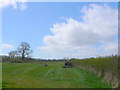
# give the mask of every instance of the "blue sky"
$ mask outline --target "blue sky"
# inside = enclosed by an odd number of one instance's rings
[[[51,56],[50,52],[47,53],[43,52],[43,51],[43,47],[41,51],[41,47],[47,46],[50,47],[47,43],[49,43],[49,40],[48,42],[45,40],[48,40],[46,36],[55,36],[55,35],[51,30],[52,27],[54,30],[54,25],[57,24],[63,23],[67,23],[69,22],[65,19],[69,19],[71,18],[76,21],[81,22],[83,21],[83,16],[84,14],[79,11],[83,9],[84,6],[89,7],[89,5],[94,4],[100,6],[105,5],[105,4],[111,8],[112,9],[116,9],[117,11],[117,3],[91,3],[93,2],[85,3],[80,2],[72,3],[56,3],[50,2],[52,3],[33,2],[28,2],[24,5],[26,5],[26,8],[23,10],[18,9],[20,8],[14,8],[11,6],[3,8],[2,15],[2,36],[3,44],[10,45],[11,45],[11,48],[4,48],[2,54],[6,54],[10,51],[12,50],[16,50],[16,49],[21,42],[24,41],[28,42],[33,50],[34,51],[33,56],[33,57],[48,58],[60,58],[67,57],[71,56],[71,53],[72,53],[73,55],[74,51],[70,52],[69,50],[65,51],[63,50],[61,55],[63,55],[63,56],[59,56],[59,54],[56,50]],[[99,42],[95,43],[91,46],[101,46],[101,43],[97,43]],[[63,54],[65,54],[67,52],[68,54],[64,56]],[[86,57],[91,56],[95,56],[93,55],[89,55]],[[56,56],[55,52],[57,52],[58,53]],[[82,57],[82,56],[79,56],[78,54],[78,57]],[[44,48],[45,51],[47,49],[45,48]],[[17,3],[18,5],[20,4],[18,3]],[[55,45],[53,44],[52,44],[53,46]],[[50,51],[52,49],[51,47]],[[114,41],[116,40],[115,38]],[[74,55],[72,56],[73,57],[74,57]],[[105,43],[104,45],[106,45]],[[101,50],[100,52],[102,52]],[[83,56],[84,57],[85,57],[84,55]],[[116,37],[116,34],[115,35]],[[44,39],[45,38],[47,39]]]

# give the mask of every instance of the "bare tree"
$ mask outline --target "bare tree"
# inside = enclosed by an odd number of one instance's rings
[[[31,51],[30,46],[27,42],[21,42],[21,43],[18,48],[18,55],[19,53],[22,57],[22,59],[23,61],[25,57],[29,57],[32,53],[32,49]]]
[[[9,51],[9,56],[13,58],[14,58],[17,53],[17,51],[11,51],[10,53]]]

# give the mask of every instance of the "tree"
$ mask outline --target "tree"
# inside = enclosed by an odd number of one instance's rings
[[[32,55],[32,50],[30,49],[30,45],[26,42],[21,42],[21,43],[18,48],[18,53],[22,56],[22,60],[24,60],[25,57],[29,57],[30,55],[31,53]]]
[[[9,56],[12,58],[14,58],[17,53],[17,51],[11,51],[10,53],[9,51]]]

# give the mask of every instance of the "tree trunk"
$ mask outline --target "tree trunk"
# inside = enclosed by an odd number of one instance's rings
[[[25,56],[24,55],[24,49],[22,55],[22,59],[23,61]]]

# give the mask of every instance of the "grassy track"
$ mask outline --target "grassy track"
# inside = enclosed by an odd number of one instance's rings
[[[112,87],[110,86],[109,86],[104,83],[102,83],[102,79],[95,76],[93,73],[84,71],[79,68],[76,67],[72,68],[62,68],[63,64],[63,62],[53,62],[48,64],[50,65],[47,67],[42,66],[40,63],[23,63],[19,64],[19,63],[14,64],[10,63],[4,63],[3,66],[3,88],[103,88]]]

